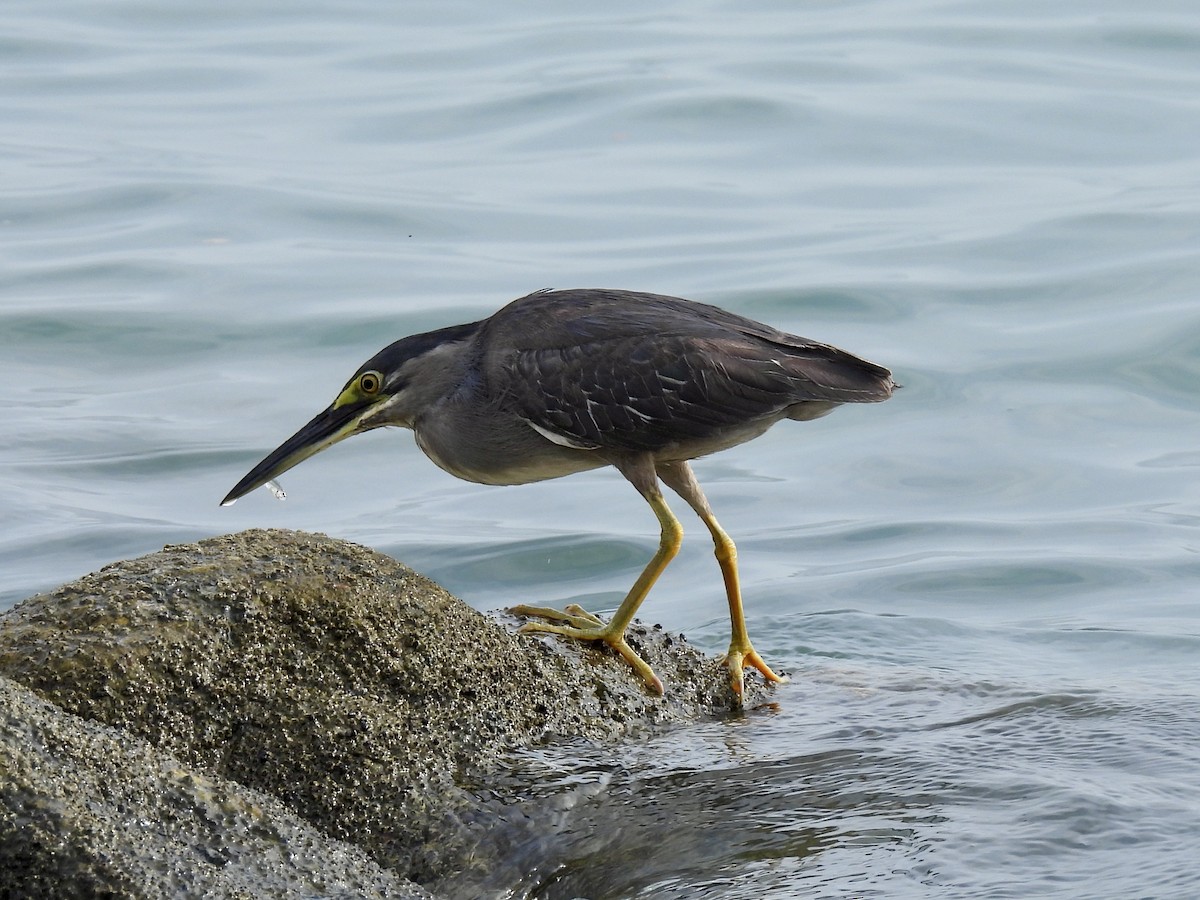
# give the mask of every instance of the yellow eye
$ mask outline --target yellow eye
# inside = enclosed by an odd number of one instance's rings
[[[374,395],[380,390],[382,383],[382,377],[380,373],[375,371],[369,371],[359,376],[359,387],[362,392],[367,395]]]

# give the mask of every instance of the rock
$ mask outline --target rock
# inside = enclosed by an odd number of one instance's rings
[[[66,712],[87,747],[137,737],[138,755],[154,747],[150,776],[161,777],[163,768],[184,773],[202,788],[164,786],[164,792],[194,806],[194,791],[224,797],[238,814],[270,797],[318,834],[363,850],[379,867],[432,888],[470,881],[470,870],[486,874],[491,854],[521,842],[503,829],[536,827],[521,816],[506,815],[516,794],[491,791],[487,775],[511,749],[567,738],[600,741],[728,711],[732,699],[724,672],[715,661],[658,629],[640,629],[629,637],[667,684],[666,697],[653,697],[608,648],[513,633],[506,624],[477,612],[393,559],[355,545],[308,533],[256,530],[179,546],[113,565],[0,614],[0,671]],[[45,749],[45,771],[75,778],[88,791],[106,778],[126,779],[139,762],[82,775],[61,764],[61,756]],[[46,722],[52,711],[26,697],[13,708]],[[59,789],[28,787],[54,807],[68,784],[47,776]],[[54,854],[52,833],[48,831],[29,853]],[[128,857],[104,850],[122,872],[130,868]],[[100,814],[120,803],[100,800]],[[100,764],[116,750],[94,753]],[[284,879],[276,896],[290,896]],[[363,869],[364,885],[377,874]]]
[[[39,900],[46,898],[102,897],[309,898],[433,898],[430,894],[377,864],[362,850],[330,839],[271,797],[229,781],[200,773],[127,733],[67,714],[9,679],[0,677],[0,897]]]

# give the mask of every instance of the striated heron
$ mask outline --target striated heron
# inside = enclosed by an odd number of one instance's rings
[[[736,695],[743,693],[743,669],[753,667],[768,681],[782,681],[753,649],[745,626],[734,543],[717,522],[688,462],[755,438],[783,418],[802,421],[825,415],[842,403],[884,401],[896,387],[888,370],[836,348],[786,333],[710,305],[660,295],[612,290],[538,291],[512,302],[487,319],[403,338],[380,351],[359,368],[330,406],[255,466],[224,498],[225,506],[339,440],[386,425],[412,428],[418,445],[441,469],[471,482],[500,485],[536,482],[608,465],[615,467],[651,505],[662,530],[658,549],[607,624],[575,604],[562,611],[519,605],[514,613],[548,621],[528,621],[520,629],[608,643],[660,694],[662,682],[625,640],[626,629],[658,577],[680,549],[683,528],[663,498],[660,481],[682,497],[697,513],[712,535],[729,605],[733,636],[725,660]]]

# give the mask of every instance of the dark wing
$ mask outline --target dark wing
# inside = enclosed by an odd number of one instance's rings
[[[719,438],[726,431],[778,416],[786,409],[805,402],[836,403],[883,399],[891,390],[887,371],[839,350],[784,333],[717,308],[673,298],[613,291],[569,291],[536,294],[511,304],[486,323],[479,345],[489,394],[547,436],[573,446],[630,451],[657,451],[676,444]]]

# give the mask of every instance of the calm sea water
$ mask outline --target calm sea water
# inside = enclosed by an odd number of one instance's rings
[[[404,433],[365,435],[286,475],[284,504],[262,491],[225,510],[216,503],[247,468],[328,402],[359,363],[396,336],[482,316],[538,287],[608,286],[666,292],[720,304],[889,365],[907,387],[888,403],[778,427],[763,439],[695,466],[716,510],[741,549],[751,633],[764,656],[793,674],[775,709],[580,760],[545,790],[568,798],[539,870],[497,874],[497,897],[1196,897],[1200,887],[1200,615],[1200,14],[1193,3],[720,2],[614,3],[586,12],[551,3],[36,3],[8,2],[0,48],[0,491],[0,606],[162,544],[256,526],[313,528],[399,556],[482,609],[520,601],[614,607],[656,544],[653,515],[612,471],[512,489],[465,485],[434,469]],[[690,539],[643,613],[717,652],[728,637],[722,589],[702,526],[687,518]]]

